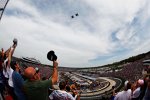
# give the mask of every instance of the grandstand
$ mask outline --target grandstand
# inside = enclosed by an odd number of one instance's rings
[[[34,58],[24,57],[22,57],[22,59],[23,61],[35,64],[40,64],[42,63],[38,60]]]
[[[74,68],[68,68],[68,71],[66,67],[64,70],[66,71],[62,71],[63,69],[63,67],[58,67],[62,70],[59,71],[59,80],[64,79],[65,76],[66,77],[68,78],[64,80],[70,80],[69,84],[74,84],[78,87],[79,85],[80,89],[79,87],[78,91],[81,91],[81,100],[98,100],[107,94],[107,98],[108,96],[109,98],[112,91],[112,86],[115,86],[116,89],[119,89],[121,87],[122,81],[122,80],[118,78],[108,77],[95,77],[98,75],[90,75],[82,73],[78,68],[78,70]],[[24,72],[24,69],[28,67],[29,66],[38,67],[40,71],[41,76],[42,80],[44,77],[47,78],[51,77],[52,73],[52,68],[50,65],[49,67],[46,65],[35,63],[34,63],[30,61],[22,60],[24,59],[20,58],[13,57],[13,60],[15,60],[19,63],[21,67],[21,71]],[[61,77],[63,76],[62,73],[64,73],[64,77]]]
[[[60,79],[65,79],[70,85],[74,84],[77,87],[78,91],[81,91],[81,95],[80,96],[81,100],[101,100],[104,98],[110,98],[111,95],[113,90],[112,87],[114,86],[116,92],[121,90],[125,81],[126,80],[130,80],[128,81],[134,82],[137,80],[142,78],[143,77],[142,72],[144,68],[145,65],[149,65],[150,54],[148,54],[141,58],[132,62],[123,63],[121,66],[121,64],[114,68],[111,66],[100,67],[92,68],[79,68],[61,67],[59,65],[58,71],[59,69],[59,79],[58,83],[62,80]],[[21,67],[21,71],[24,72],[24,69],[28,67],[29,66],[38,67],[41,75],[41,79],[46,78],[46,79],[51,77],[53,70],[52,66],[48,65],[44,65],[40,63],[41,62],[35,59],[30,59],[29,57],[25,57],[19,58],[13,57],[13,60],[18,61]]]
[[[114,69],[110,67],[106,67],[88,68],[75,68],[59,67],[59,80],[64,79],[65,76],[66,77],[68,78],[64,80],[70,80],[69,84],[75,84],[80,87],[79,90],[79,91],[83,92],[81,94],[81,100],[100,100],[105,97],[106,98],[110,98],[112,91],[112,86],[114,86],[117,92],[118,91],[123,87],[123,85],[124,81],[127,80],[134,82],[138,79],[142,78],[143,63],[144,65],[150,62],[149,61],[150,56],[148,55],[143,58],[132,62],[123,64],[118,66],[119,68]],[[41,76],[42,78],[45,77],[49,78],[51,76],[52,72],[52,67],[45,65],[42,64],[37,60],[28,59],[28,56],[27,58],[23,58],[19,59],[20,58],[15,58],[15,60],[17,59],[22,67],[22,71],[28,66],[38,67],[40,70]],[[64,77],[62,77],[63,76],[62,73],[64,73]],[[26,67],[23,67],[24,66]]]

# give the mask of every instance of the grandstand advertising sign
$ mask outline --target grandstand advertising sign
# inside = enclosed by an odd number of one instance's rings
[[[1,20],[3,13],[9,0],[0,0],[0,20]]]

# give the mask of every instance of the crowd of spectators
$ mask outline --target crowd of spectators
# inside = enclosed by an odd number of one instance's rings
[[[111,100],[150,100],[150,76],[149,71],[150,73],[150,68],[148,64],[148,66],[144,66],[142,62],[144,60],[143,59],[130,63],[126,64],[122,66],[122,69],[116,72],[114,71],[101,74],[99,75],[102,76],[113,77],[117,77],[121,78],[125,80],[127,80],[124,85],[123,91],[118,92],[118,93],[114,91],[113,91]],[[143,71],[146,71],[146,73],[143,73]]]
[[[117,93],[116,93],[114,88],[111,98],[111,100],[150,100],[150,84],[149,79],[144,80],[142,79],[138,79],[138,80],[133,83],[132,83],[129,81],[125,81],[123,90]]]
[[[112,89],[113,92],[112,93],[111,100],[118,100],[150,100],[150,67],[149,67],[150,65],[144,65],[143,62],[144,59],[150,59],[150,55],[147,55],[146,57],[136,61],[128,63],[121,65],[120,69],[119,70],[117,69],[109,71],[107,71],[103,73],[95,71],[96,72],[90,72],[90,69],[87,73],[87,71],[79,71],[81,75],[82,74],[86,74],[87,76],[98,77],[115,77],[120,78],[124,80],[128,80],[131,85],[131,87],[129,91],[125,89],[124,90],[120,92],[116,91],[115,92],[116,88]],[[127,99],[127,95],[129,95],[128,99]]]
[[[99,76],[104,77],[121,77],[122,78],[133,82],[137,80],[138,79],[142,78],[142,73],[143,67],[142,60],[140,60],[135,62],[134,62],[123,65],[121,70],[117,71],[108,72],[100,74],[99,75]]]
[[[13,58],[13,53],[14,53],[18,43],[13,41],[13,45],[7,50],[6,51],[2,48],[0,52],[0,100],[78,100],[80,99],[77,92],[75,96],[74,93],[76,92],[66,90],[66,83],[63,81],[59,81],[58,83],[58,63],[55,59],[55,61],[51,61],[53,62],[53,66],[49,67],[45,65],[39,64],[34,64],[30,63],[15,59],[11,59]],[[57,89],[53,86],[56,85],[59,83],[59,88],[58,90],[54,90]],[[56,95],[60,97],[61,98],[55,98],[55,93],[59,92],[57,91],[61,92]],[[53,92],[50,92],[50,90],[53,90]],[[73,94],[70,93],[72,92]]]
[[[17,42],[13,42],[13,45],[7,50],[6,51],[2,48],[0,52],[0,100],[79,100],[80,98],[80,93],[79,91],[82,87],[77,84],[73,81],[68,78],[62,78],[65,80],[59,79],[59,82],[58,79],[63,77],[58,77],[58,62],[56,61],[52,61],[54,66],[50,67],[40,64],[34,64],[18,60],[14,60],[12,59],[13,53],[14,53],[17,46]],[[149,73],[142,75],[143,66],[141,62],[143,61],[141,60],[133,62],[123,65],[121,70],[117,71],[110,72],[99,74],[99,76],[104,77],[102,76],[109,77],[119,77],[117,76],[129,81],[126,81],[124,85],[124,89],[120,92],[116,92],[114,86],[114,90],[111,97],[112,100],[150,100],[150,67],[147,67],[143,70]],[[95,87],[101,88],[99,87],[104,87],[107,82],[99,82],[93,81],[91,85],[90,86],[91,90],[96,88]],[[58,83],[59,85],[58,89],[55,88],[54,85],[57,85]]]

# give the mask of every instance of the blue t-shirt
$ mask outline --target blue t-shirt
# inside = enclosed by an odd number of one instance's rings
[[[23,87],[24,81],[22,77],[18,72],[14,71],[12,75],[12,78],[14,87],[14,91],[18,99],[19,100],[26,100],[25,97],[24,93],[23,92]]]

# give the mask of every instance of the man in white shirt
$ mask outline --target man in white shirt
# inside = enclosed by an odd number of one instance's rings
[[[140,87],[139,87],[133,91],[132,98],[135,99],[133,98],[138,98],[140,94]]]
[[[131,100],[131,85],[127,80],[124,85],[124,90],[120,92],[116,95],[114,100]]]
[[[51,93],[49,97],[50,99],[51,100],[75,100],[75,98],[69,93],[67,93],[65,87],[66,89],[66,82],[65,81],[61,81],[59,84],[59,86],[60,90],[55,90]]]
[[[6,76],[4,77],[8,79],[8,84],[7,85],[9,94],[13,97],[14,100],[16,100],[17,97],[16,96],[14,92],[13,83],[12,78],[12,74],[14,70],[12,69],[10,65],[12,57],[12,56],[17,45],[17,44],[14,43],[12,47],[5,52],[8,52],[4,55],[6,55],[6,59],[4,60],[3,67],[3,75]]]

